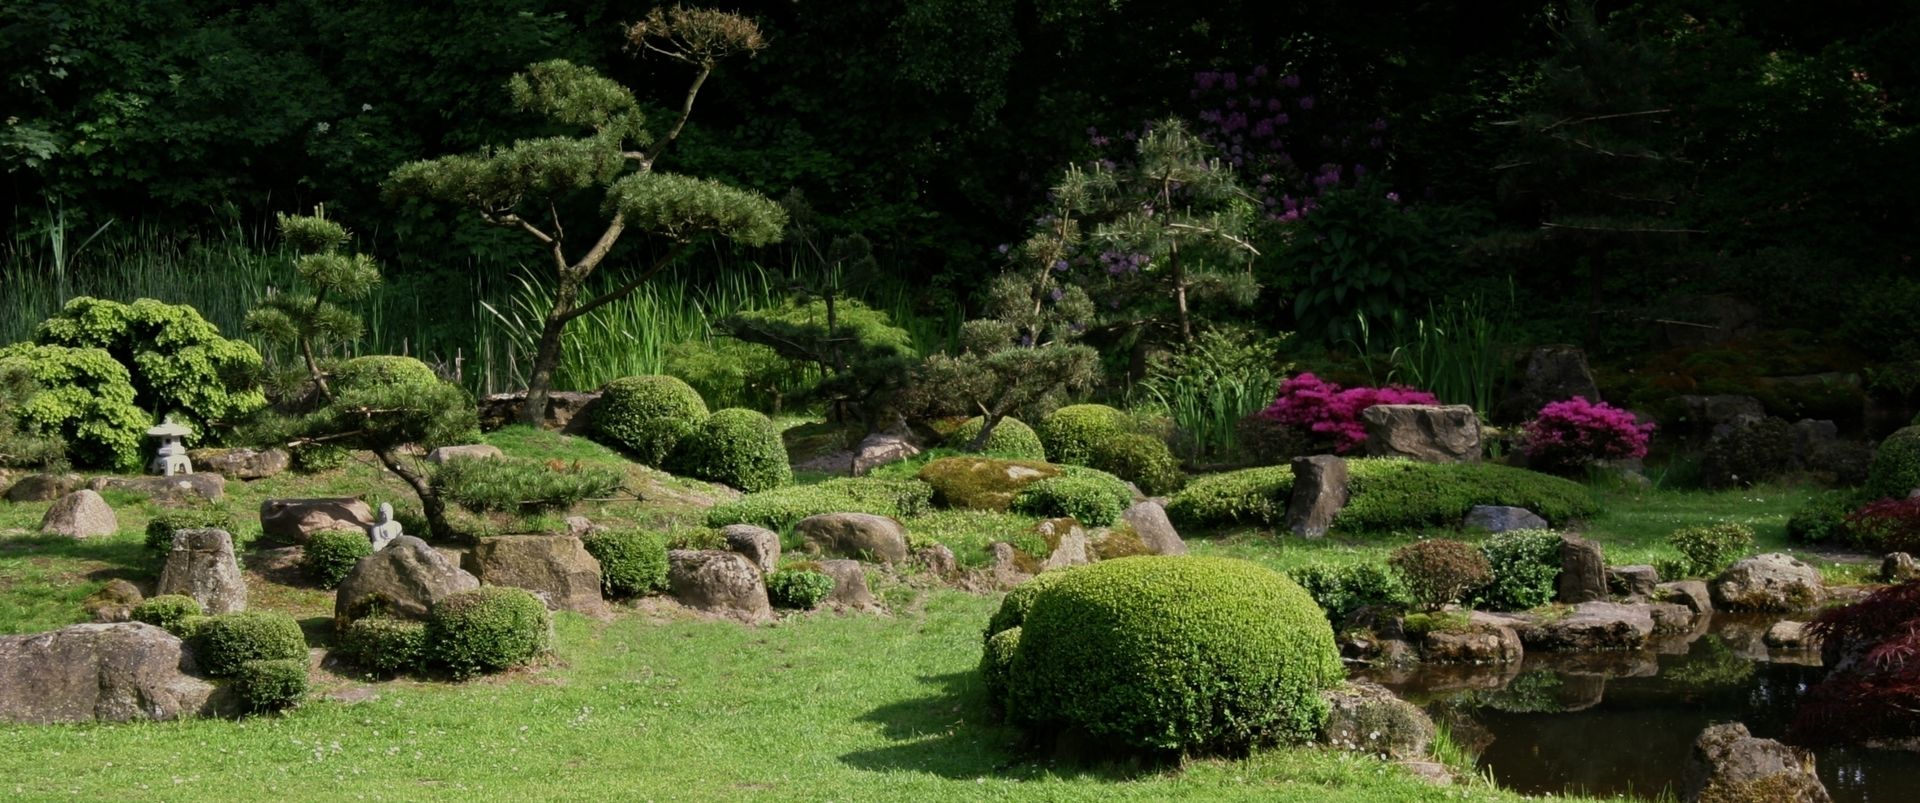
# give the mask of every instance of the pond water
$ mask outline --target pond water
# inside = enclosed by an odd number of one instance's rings
[[[1367,669],[1356,673],[1427,707],[1503,786],[1525,793],[1629,794],[1650,799],[1668,788],[1678,793],[1691,744],[1704,727],[1717,722],[1742,721],[1755,736],[1777,738],[1783,736],[1798,698],[1824,675],[1817,653],[1770,651],[1760,639],[1772,620],[1721,614],[1692,633],[1647,652],[1562,656],[1529,654],[1523,665],[1506,667],[1425,667],[1408,670]],[[1837,803],[1904,803],[1920,800],[1920,753],[1837,746],[1816,752],[1819,775]]]

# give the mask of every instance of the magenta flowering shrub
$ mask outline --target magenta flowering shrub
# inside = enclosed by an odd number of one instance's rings
[[[1639,458],[1645,456],[1654,425],[1640,422],[1629,411],[1580,397],[1545,405],[1534,419],[1524,425],[1523,451],[1532,462],[1547,468],[1571,468],[1604,460]]]
[[[1379,404],[1440,404],[1432,393],[1405,386],[1365,387],[1345,388],[1319,378],[1311,373],[1302,373],[1283,382],[1276,398],[1260,415],[1331,441],[1335,453],[1346,453],[1366,441],[1366,431],[1360,415],[1366,408]]]

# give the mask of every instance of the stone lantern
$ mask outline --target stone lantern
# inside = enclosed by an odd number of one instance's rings
[[[150,463],[148,468],[151,473],[169,477],[194,472],[182,440],[192,435],[192,430],[168,417],[163,423],[146,431],[145,436],[161,441],[155,457]]]

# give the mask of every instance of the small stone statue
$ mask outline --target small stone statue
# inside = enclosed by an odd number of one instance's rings
[[[162,424],[146,430],[146,437],[159,439],[161,443],[154,458],[148,466],[150,472],[165,477],[194,473],[182,439],[193,434],[190,429],[173,421],[170,415]]]
[[[370,528],[369,533],[370,540],[373,551],[377,552],[382,550],[402,534],[402,525],[394,520],[392,504],[383,502],[379,507],[375,524]]]

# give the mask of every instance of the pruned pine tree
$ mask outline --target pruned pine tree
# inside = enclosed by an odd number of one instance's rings
[[[367,254],[347,254],[339,251],[350,239],[350,234],[342,225],[325,217],[324,208],[317,208],[313,216],[278,215],[278,230],[283,240],[297,253],[293,265],[306,291],[276,293],[261,301],[245,318],[245,328],[278,348],[295,352],[304,365],[314,388],[325,401],[333,399],[321,358],[359,339],[364,329],[359,316],[334,302],[363,299],[382,279],[376,262]]]

